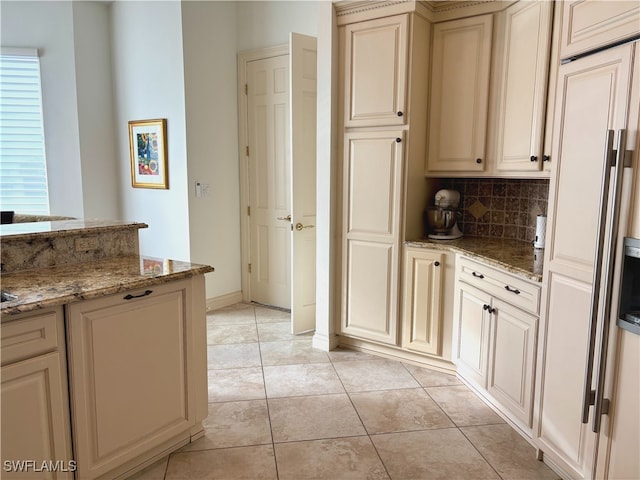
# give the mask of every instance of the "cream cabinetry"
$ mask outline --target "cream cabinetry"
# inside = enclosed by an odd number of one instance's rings
[[[345,30],[344,50],[346,55],[344,83],[345,126],[349,127],[391,125],[402,125],[406,123],[405,111],[407,74],[408,24],[408,15],[396,15],[388,17],[346,25]]]
[[[519,1],[499,14],[500,20],[504,22],[501,47],[496,54],[501,55],[500,81],[495,128],[496,132],[496,171],[540,171],[545,161],[550,161],[550,151],[545,151],[545,134],[551,135],[550,129],[545,129],[545,120],[553,6],[553,2],[533,2]],[[550,142],[546,142],[546,146],[550,147]]]
[[[540,286],[464,257],[458,257],[455,317],[458,323],[458,340],[457,363],[458,374],[468,382],[524,431],[531,435],[534,385],[534,369],[536,354],[536,340]]]
[[[553,103],[555,86],[554,77],[557,60],[557,42],[553,42],[553,18],[554,2],[539,2],[517,1],[496,12],[438,23],[434,25],[430,102],[429,107],[428,152],[426,160],[426,176],[462,176],[547,177],[549,170],[552,129],[552,116],[547,106]]]
[[[419,249],[405,248],[404,265],[402,323],[402,345],[404,349],[437,356],[442,354],[443,290],[443,274],[445,270],[445,256],[442,252]]]
[[[562,31],[560,47],[560,54],[563,59],[571,57],[628,39],[640,34],[640,4],[636,1],[629,1],[567,0],[562,3]]]
[[[561,65],[555,122],[562,130],[554,136],[553,154],[558,158],[551,175],[548,232],[544,274],[548,285],[542,300],[543,307],[539,343],[543,351],[538,364],[538,410],[536,444],[548,462],[556,467],[566,478],[639,478],[640,465],[637,461],[638,429],[637,405],[624,407],[624,395],[635,389],[637,399],[637,352],[629,357],[633,366],[621,363],[626,355],[634,350],[625,334],[615,326],[615,321],[607,328],[603,312],[607,297],[616,297],[611,291],[604,293],[607,283],[607,267],[615,256],[608,246],[607,234],[612,227],[599,224],[599,215],[610,200],[600,192],[613,158],[620,169],[624,150],[633,150],[637,168],[637,133],[640,92],[636,75],[640,73],[637,63],[639,48],[637,42],[608,49]],[[595,404],[595,398],[607,398],[611,408],[606,416]],[[621,215],[619,239],[629,233],[625,215]],[[597,331],[621,342],[602,342],[594,336]],[[623,207],[634,195],[628,190],[622,197]],[[613,217],[614,205],[608,205],[607,219]],[[625,183],[637,192],[638,186],[627,178]],[[603,344],[609,346],[608,353],[598,352]],[[623,131],[628,128],[629,135],[625,146]],[[605,23],[608,11],[603,10],[601,19]],[[596,2],[582,2],[584,8]],[[602,257],[595,256],[602,245]],[[617,454],[607,459],[609,453],[616,450]],[[600,433],[595,433],[600,422]]]
[[[3,478],[73,479],[73,463],[64,341],[64,327],[62,309],[58,308],[17,316],[1,326],[2,383],[1,392],[2,450]],[[34,462],[29,465],[23,462]]]
[[[340,283],[341,309],[339,333],[344,337],[375,342],[381,345],[399,347],[400,282],[402,251],[401,246],[406,237],[419,238],[422,232],[422,211],[426,202],[424,167],[430,23],[415,12],[411,12],[340,25],[341,82],[340,107],[344,114],[340,122],[342,151],[339,183],[341,187],[341,279]]]
[[[344,195],[343,214],[344,222],[343,263],[344,292],[342,333],[394,345],[397,343],[397,323],[399,275],[403,147],[403,131],[381,132],[369,132],[347,133],[345,137],[344,170]]]
[[[475,172],[484,170],[485,162],[486,136],[493,19],[492,14],[439,23],[433,26],[433,57],[431,71],[431,87],[429,99],[429,113],[427,167],[427,172],[445,172],[460,171]]]
[[[69,377],[74,437],[74,448],[79,478],[92,479],[106,475],[113,477],[124,474],[144,461],[190,441],[191,437],[202,430],[201,421],[206,415],[206,352],[203,278],[201,276],[107,297],[70,304],[68,308],[67,329],[69,344]]]

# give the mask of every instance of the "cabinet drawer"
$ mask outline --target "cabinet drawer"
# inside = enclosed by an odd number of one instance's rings
[[[524,280],[493,268],[479,262],[474,261],[464,257],[459,257],[458,270],[459,279],[484,291],[499,299],[537,315],[539,313],[540,287]]]
[[[60,313],[56,310],[51,310],[41,313],[28,315],[2,324],[1,329],[1,346],[0,353],[2,365],[57,349],[59,342],[59,334],[62,335],[61,326],[58,320]]]

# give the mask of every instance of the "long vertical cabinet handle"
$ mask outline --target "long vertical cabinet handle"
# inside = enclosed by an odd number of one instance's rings
[[[606,366],[607,361],[611,313],[613,305],[613,288],[616,265],[616,255],[618,243],[619,226],[622,195],[622,186],[625,168],[626,130],[619,130],[616,160],[616,174],[613,186],[613,209],[611,213],[611,227],[609,239],[609,247],[607,263],[607,274],[605,288],[606,294],[603,315],[603,319],[601,323],[601,339],[598,370],[595,393],[595,409],[592,421],[592,431],[598,434],[600,430],[602,415],[608,413],[609,399],[604,398]]]
[[[588,423],[590,406],[595,404],[595,392],[592,388],[592,381],[597,334],[597,324],[599,308],[602,264],[604,252],[609,189],[612,164],[615,160],[615,153],[613,149],[614,136],[615,132],[608,129],[606,139],[606,149],[601,190],[601,206],[599,216],[599,226],[594,263],[591,309],[588,346],[583,397],[582,424]]]

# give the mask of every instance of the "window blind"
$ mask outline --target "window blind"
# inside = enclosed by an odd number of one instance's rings
[[[31,214],[49,214],[49,208],[41,94],[40,67],[39,58],[35,49],[14,49],[0,48],[0,209]]]

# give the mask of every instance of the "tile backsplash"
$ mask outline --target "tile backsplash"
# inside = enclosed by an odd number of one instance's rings
[[[441,188],[457,189],[461,195],[461,204],[463,208],[462,217],[459,223],[459,228],[465,235],[472,236],[515,239],[525,241],[532,241],[535,235],[536,217],[541,214],[547,215],[549,180],[545,179],[471,179],[449,178],[441,180]]]

